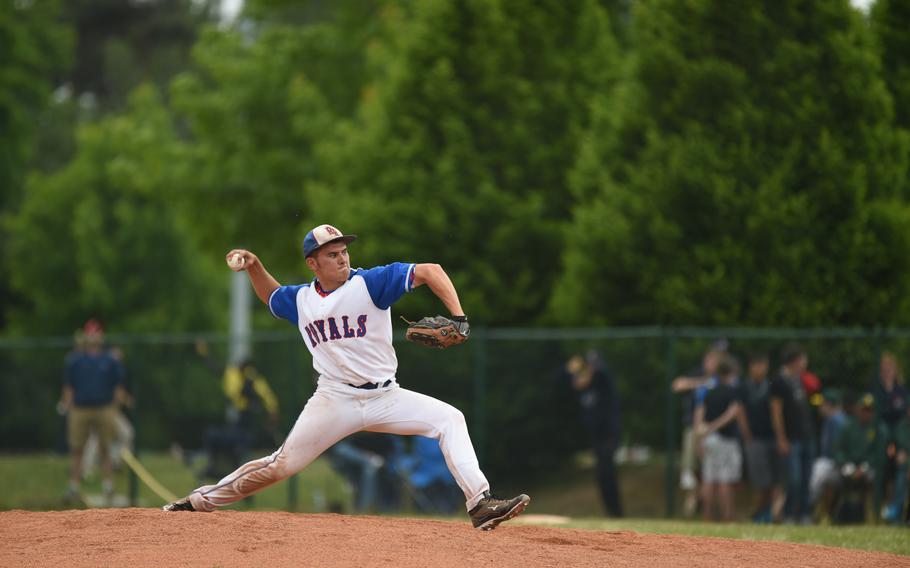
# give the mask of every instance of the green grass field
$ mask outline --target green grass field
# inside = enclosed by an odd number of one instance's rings
[[[0,495],[0,509],[55,510],[80,507],[63,501],[67,483],[67,458],[50,454],[0,455],[0,482],[5,489]],[[345,481],[333,472],[327,461],[319,459],[296,477],[298,512],[320,512],[334,504],[347,509],[351,501],[351,491]],[[200,485],[190,467],[167,454],[150,453],[139,455],[140,461],[163,486],[180,497]],[[291,480],[278,484],[256,495],[253,502],[239,502],[234,509],[287,510]],[[142,507],[157,507],[166,503],[140,481],[137,504]],[[115,478],[115,493],[124,496],[129,494],[128,476],[125,467]],[[83,494],[101,494],[100,478],[93,476],[83,484]]]
[[[620,482],[627,518],[616,520],[600,518],[600,500],[593,482],[593,471],[575,466],[559,472],[544,486],[533,488],[533,513],[567,514],[573,517],[570,522],[553,526],[600,530],[631,530],[645,533],[668,534],[790,542],[842,547],[910,555],[910,529],[883,525],[815,526],[756,525],[749,523],[706,523],[699,520],[675,520],[663,519],[665,503],[663,492],[665,471],[661,463],[623,466],[620,471]],[[749,514],[751,497],[748,491],[740,491],[737,495],[738,518],[745,519]],[[681,510],[681,495],[677,495],[677,511]]]
[[[633,519],[612,520],[596,519],[574,519],[567,524],[558,526],[598,530],[631,530],[645,533],[666,534],[802,543],[886,552],[910,556],[910,530],[900,527],[876,526],[808,526],[758,525],[738,523],[726,524],[712,524],[695,521]]]
[[[750,524],[712,524],[695,521],[665,520],[640,518],[660,514],[660,491],[653,490],[661,474],[648,468],[626,468],[623,472],[623,489],[629,513],[635,518],[611,520],[595,517],[599,506],[593,484],[585,482],[583,477],[541,487],[525,488],[534,498],[531,513],[569,514],[577,516],[568,522],[556,526],[594,530],[631,530],[640,532],[804,543],[888,552],[910,556],[910,529],[872,525],[842,527],[758,526]],[[0,485],[5,489],[0,495],[0,509],[54,510],[75,508],[63,500],[66,484],[67,460],[61,456],[46,454],[0,455]],[[297,493],[297,510],[301,512],[323,512],[333,505],[349,511],[352,493],[346,482],[333,472],[326,460],[320,458],[295,478]],[[167,454],[141,454],[140,459],[153,476],[168,489],[181,496],[198,485],[191,468]],[[256,495],[252,503],[248,500],[236,504],[236,509],[287,510],[291,482],[283,482]],[[155,508],[165,502],[140,482],[139,489],[139,506]],[[118,474],[115,486],[116,493],[128,495],[128,476],[124,470]],[[84,486],[85,493],[100,493],[100,480],[91,478]],[[464,522],[467,517],[457,516]]]

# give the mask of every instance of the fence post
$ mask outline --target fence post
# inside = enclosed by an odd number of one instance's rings
[[[678,436],[676,426],[676,398],[672,390],[672,383],[676,374],[676,356],[675,352],[677,333],[676,328],[669,328],[666,333],[667,344],[666,349],[666,370],[665,383],[666,405],[665,413],[666,425],[666,476],[665,480],[666,518],[672,518],[675,513],[675,491],[676,483],[675,460],[675,451]]]
[[[135,350],[131,358],[130,373],[132,380],[132,394],[131,392],[132,404],[129,410],[129,417],[133,427],[133,446],[132,450],[138,459],[140,455],[140,428],[139,419],[140,391],[141,375],[139,371],[142,367],[141,361],[140,348],[136,343],[132,343]],[[134,469],[130,466],[128,481],[129,502],[131,507],[139,507],[139,502],[138,494],[139,490],[138,477]]]
[[[881,517],[880,513],[884,496],[885,473],[886,460],[884,455],[880,452],[876,452],[874,465],[875,471],[875,476],[873,496],[873,524],[879,524]],[[873,330],[874,361],[873,366],[874,371],[871,384],[876,385],[880,380],[880,364],[882,352],[882,335],[880,327]],[[880,431],[882,422],[881,417],[881,409],[876,408],[874,425],[877,436]],[[881,447],[883,453],[886,446],[883,444]]]
[[[295,408],[299,407],[300,379],[301,381],[299,349],[297,347],[297,337],[291,336],[288,341],[290,351],[291,369],[291,374],[290,397],[293,402]],[[289,512],[297,512],[299,499],[298,485],[299,475],[294,473],[288,481],[288,500],[287,507]],[[286,430],[289,432],[297,415],[292,411],[290,415],[292,419],[291,424]]]
[[[474,416],[472,421],[475,426],[476,437],[474,443],[480,463],[484,463],[484,459],[486,448],[486,435],[487,423],[485,419],[485,409],[487,357],[486,343],[487,339],[486,328],[480,327],[472,331],[474,350]]]

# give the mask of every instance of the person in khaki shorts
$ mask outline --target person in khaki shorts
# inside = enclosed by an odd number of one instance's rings
[[[731,355],[723,354],[717,366],[718,383],[710,388],[704,387],[697,397],[694,421],[695,430],[703,450],[702,485],[703,515],[706,521],[713,520],[715,503],[719,511],[720,521],[731,522],[734,516],[734,485],[740,480],[742,467],[742,456],[738,438],[737,425],[742,409],[738,387],[739,362]]]
[[[66,496],[69,501],[79,495],[83,452],[88,438],[93,431],[98,438],[102,465],[102,485],[105,497],[109,499],[113,490],[113,479],[109,448],[115,434],[118,406],[125,396],[123,385],[123,367],[119,360],[104,348],[103,328],[96,320],[89,320],[84,327],[83,346],[68,355],[65,362],[65,377],[61,405],[67,416],[69,450],[71,458],[69,486]]]

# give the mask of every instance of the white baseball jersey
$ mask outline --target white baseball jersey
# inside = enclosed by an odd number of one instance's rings
[[[480,502],[490,485],[479,467],[462,412],[443,402],[400,387],[396,382],[384,385],[397,374],[397,359],[392,344],[391,305],[413,287],[415,264],[395,263],[366,270],[352,269],[344,285],[330,292],[324,291],[316,280],[308,284],[278,287],[270,296],[268,304],[272,314],[296,324],[313,358],[313,366],[321,376],[315,392],[307,403],[282,446],[270,455],[244,464],[215,484],[199,487],[189,495],[189,500],[196,511],[211,511],[239,500],[302,470],[323,452],[350,434],[361,431],[424,436],[438,440],[447,465],[466,498],[466,506],[469,511]],[[377,382],[377,388],[363,389],[354,387]]]
[[[269,297],[269,308],[274,316],[288,320],[297,326],[312,356],[314,369],[325,379],[358,386],[368,383],[381,383],[394,378],[397,370],[397,359],[392,343],[391,305],[412,288],[415,264],[394,263],[369,269],[351,269],[348,281],[338,288],[329,292],[324,291],[316,280],[308,284],[278,287]]]

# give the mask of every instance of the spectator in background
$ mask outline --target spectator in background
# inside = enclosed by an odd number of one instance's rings
[[[687,374],[676,378],[672,384],[672,391],[681,395],[682,413],[682,428],[683,432],[680,462],[680,488],[685,492],[684,503],[684,516],[690,516],[694,515],[698,505],[698,480],[696,474],[698,467],[698,459],[693,428],[693,422],[695,403],[694,393],[704,385],[715,379],[716,370],[719,359],[726,351],[728,345],[726,340],[722,339],[714,342],[704,354],[700,366],[694,369]]]
[[[396,469],[397,463],[403,453],[403,443],[400,436],[363,431],[355,434],[335,444],[327,454],[331,463],[336,470],[349,481],[354,491],[353,507],[356,512],[363,513],[374,511],[393,512],[400,508],[400,482],[399,473]]]
[[[621,408],[614,379],[600,354],[592,350],[583,359],[579,354],[570,358],[566,366],[571,386],[578,398],[583,421],[588,431],[596,458],[598,484],[605,509],[610,516],[623,517],[623,511],[619,491],[614,457],[621,441]]]
[[[823,503],[821,513],[823,518],[830,517],[833,494],[833,490],[836,486],[839,475],[835,460],[835,444],[848,420],[848,415],[843,411],[842,396],[839,390],[833,389],[823,390],[820,411],[822,418],[822,424],[819,451],[819,455],[813,463],[810,480],[810,509],[815,510],[819,501]]]
[[[811,464],[811,413],[808,400],[801,382],[801,376],[808,366],[808,356],[801,346],[791,343],[782,350],[782,367],[778,376],[771,381],[771,415],[778,453],[784,461],[786,474],[786,496],[783,513],[785,523],[794,523],[811,524],[809,505],[808,483]]]
[[[886,444],[886,459],[882,482],[887,494],[893,486],[892,497],[897,497],[893,494],[897,490],[899,465],[896,460],[897,456],[897,441],[893,438],[898,426],[904,416],[908,405],[907,391],[902,383],[901,369],[896,357],[893,353],[886,351],[881,354],[879,369],[879,380],[873,384],[872,393],[875,397],[876,415],[877,419],[887,427],[889,434]],[[886,518],[890,511],[885,510]]]
[[[110,447],[110,457],[113,469],[118,471],[122,466],[122,450],[127,449],[131,450],[134,437],[134,429],[123,409],[132,406],[132,398],[124,386],[123,395],[115,410],[115,431]],[[91,433],[86,443],[82,463],[82,475],[84,480],[93,474],[94,468],[100,464],[99,443],[97,434]],[[123,351],[117,347],[110,347],[109,354],[122,364],[123,360]]]
[[[226,411],[226,422],[249,434],[254,442],[270,446],[280,443],[278,439],[279,408],[278,401],[266,378],[259,372],[250,360],[244,359],[235,364],[222,365],[211,356],[207,341],[198,340],[195,345],[197,353],[204,361],[208,369],[214,374],[222,377],[223,389],[227,404]]]
[[[211,356],[208,343],[199,339],[195,344],[196,351],[211,372],[222,379],[222,387],[226,403],[224,423],[207,427],[203,434],[203,452],[206,459],[205,467],[198,474],[203,478],[220,479],[248,460],[251,447],[258,444],[265,446],[278,445],[279,408],[277,398],[266,380],[249,360],[242,360],[235,364],[222,365]]]
[[[56,406],[57,413],[61,418],[60,437],[57,444],[57,451],[62,454],[68,454],[69,450],[68,435],[68,414],[63,402],[62,395]],[[66,361],[73,358],[78,354],[84,353],[85,347],[85,341],[83,329],[80,327],[73,332],[73,349],[68,352],[64,359]]]
[[[800,382],[806,402],[803,408],[806,415],[806,422],[807,430],[805,435],[806,445],[806,474],[803,478],[803,494],[811,496],[811,471],[816,458],[819,454],[818,440],[819,442],[818,426],[821,422],[820,409],[823,398],[822,393],[822,382],[818,375],[807,368],[800,375]],[[811,517],[811,507],[809,511]]]
[[[875,383],[872,390],[875,400],[877,417],[884,422],[889,429],[894,429],[899,421],[904,417],[908,405],[907,392],[903,384],[899,364],[894,354],[886,351],[882,355],[880,360],[879,381]]]
[[[110,445],[115,434],[117,406],[124,400],[123,380],[124,376],[122,364],[105,349],[103,328],[99,322],[93,319],[85,323],[83,330],[83,349],[74,351],[68,355],[65,361],[65,377],[60,407],[68,415],[68,437],[71,461],[69,476],[69,485],[66,496],[68,501],[79,497],[83,454],[88,436],[94,432],[97,436],[101,454],[102,486],[106,501],[110,501],[113,491],[113,475],[110,454]]]
[[[753,523],[771,523],[779,512],[775,510],[775,503],[780,503],[781,461],[776,448],[774,433],[771,421],[770,400],[770,383],[768,379],[769,359],[766,353],[755,353],[749,357],[748,370],[749,380],[741,384],[739,397],[743,406],[743,418],[740,422],[740,428],[746,452],[746,461],[750,482],[755,491],[756,497],[755,511],[752,516]]]
[[[723,354],[717,366],[718,382],[712,387],[704,386],[704,396],[697,399],[694,421],[696,434],[703,449],[702,485],[703,515],[706,521],[712,520],[714,513],[714,504],[718,507],[720,520],[731,523],[734,516],[733,486],[740,480],[742,468],[742,457],[736,424],[742,412],[739,400],[740,394],[736,385],[739,372],[739,364],[732,355]]]
[[[855,406],[854,416],[849,418],[841,430],[834,447],[834,458],[840,474],[840,479],[836,491],[833,519],[839,522],[862,522],[865,518],[865,506],[869,489],[878,472],[874,468],[883,455],[887,432],[885,425],[875,423],[875,396],[868,393],[862,396]]]
[[[463,504],[463,494],[449,470],[437,440],[421,436],[411,437],[412,449],[394,460],[395,469],[407,478],[412,490],[417,511],[424,514],[447,515],[455,513]]]
[[[908,494],[908,487],[910,472],[910,449],[910,405],[908,405],[903,417],[890,429],[889,438],[894,444],[895,479],[893,497],[885,509],[883,517],[887,522],[895,524],[901,521],[901,514],[904,510]],[[905,524],[910,527],[910,504],[907,504],[904,519]]]
[[[821,396],[822,385],[821,380],[815,373],[807,369],[800,374],[800,381],[807,398],[811,402],[816,395]]]

